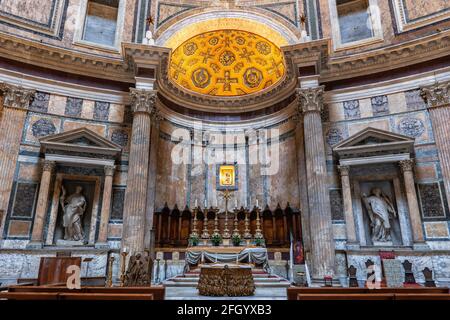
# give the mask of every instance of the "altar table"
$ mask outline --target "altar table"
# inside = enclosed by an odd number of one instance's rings
[[[207,261],[213,263],[237,263],[235,264],[246,263],[250,265],[254,264],[261,265],[265,271],[270,273],[270,267],[269,265],[267,249],[262,247],[231,247],[222,246],[224,247],[204,246],[198,246],[194,247],[189,247],[186,251],[186,262],[185,271],[190,271],[190,266],[199,264]]]
[[[255,291],[255,286],[252,273],[252,268],[249,266],[239,266],[217,265],[215,266],[207,266],[201,268],[199,282],[197,287],[200,295],[209,296],[247,296],[254,295]]]

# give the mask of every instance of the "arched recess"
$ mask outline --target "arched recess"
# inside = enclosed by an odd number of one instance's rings
[[[232,10],[230,11],[216,11],[191,15],[169,27],[160,34],[156,41],[157,45],[174,49],[190,38],[202,33],[216,30],[231,29],[239,30],[256,33],[261,36],[271,40],[276,45],[280,47],[295,43],[299,40],[294,31],[288,28],[284,25],[262,14],[245,11]]]

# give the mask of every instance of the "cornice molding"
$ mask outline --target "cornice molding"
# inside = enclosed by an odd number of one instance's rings
[[[0,32],[0,57],[16,60],[38,66],[75,74],[86,76],[111,80],[121,82],[134,83],[134,78],[133,70],[120,58],[114,58],[84,53],[26,39]]]
[[[450,49],[450,29],[439,33],[395,45],[343,57],[330,57],[327,67],[321,73],[321,82],[327,82],[339,80],[392,70],[443,57],[448,56]]]

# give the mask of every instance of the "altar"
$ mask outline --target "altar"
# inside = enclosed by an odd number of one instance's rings
[[[254,295],[255,291],[255,285],[252,274],[252,267],[247,265],[243,266],[238,265],[216,264],[215,265],[205,266],[201,267],[200,277],[198,285],[199,294],[207,296],[247,296]]]
[[[269,265],[267,249],[263,247],[250,246],[244,247],[222,246],[200,246],[196,247],[191,247],[187,248],[185,258],[185,272],[189,271],[194,266],[203,266],[208,264],[216,264],[218,263],[225,264],[246,265],[250,267],[260,267],[265,271],[270,273],[270,267]]]

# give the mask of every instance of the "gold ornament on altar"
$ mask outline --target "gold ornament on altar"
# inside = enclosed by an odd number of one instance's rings
[[[275,85],[285,76],[286,69],[283,54],[278,46],[266,39],[256,34],[246,31],[232,30],[218,30],[200,34],[189,39],[176,48],[171,55],[169,74],[172,81],[186,89],[202,94],[217,96],[237,96],[255,93]]]

